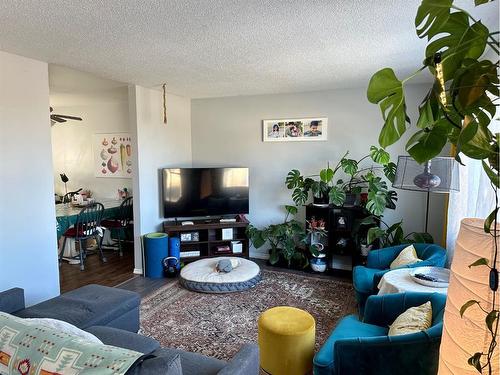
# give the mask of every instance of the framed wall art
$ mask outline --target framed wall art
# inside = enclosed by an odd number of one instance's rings
[[[93,141],[94,165],[95,177],[132,178],[133,169],[132,160],[133,151],[130,133],[102,133],[93,135]]]
[[[267,120],[263,120],[263,142],[278,142],[301,141],[327,141],[328,122],[328,118],[322,117],[314,117],[312,118],[302,118]]]

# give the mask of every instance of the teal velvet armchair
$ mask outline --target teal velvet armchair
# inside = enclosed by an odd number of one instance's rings
[[[444,308],[446,301],[446,295],[435,293],[424,293],[409,292],[397,294],[391,294],[380,296],[370,296],[367,300],[365,314],[363,321],[354,315],[347,316],[341,320],[314,358],[314,375],[379,375],[393,374],[416,375],[436,375],[438,366],[439,348],[442,333]],[[432,304],[432,325],[429,329],[417,333],[395,336],[388,336],[388,326],[402,313],[409,308],[421,305],[429,300]]]
[[[368,297],[377,293],[377,286],[381,278],[386,272],[390,271],[389,267],[392,262],[409,243],[392,247],[377,250],[373,250],[368,254],[366,266],[356,266],[353,270],[353,283],[360,316],[364,315],[364,306]],[[411,268],[425,266],[429,266],[444,267],[446,262],[446,250],[439,245],[431,244],[418,243],[413,244],[418,256],[422,261],[404,267]]]

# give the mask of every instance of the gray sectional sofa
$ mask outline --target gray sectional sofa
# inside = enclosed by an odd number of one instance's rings
[[[139,327],[139,314],[140,296],[136,293],[116,288],[112,288],[95,285],[89,285],[26,308],[24,300],[24,291],[18,287],[0,293],[0,311],[24,318],[51,318],[65,321],[93,334],[106,344],[126,348],[150,355],[154,359],[158,359],[142,369],[132,371],[130,375],[169,374],[163,366],[178,355],[180,359],[183,375],[259,375],[259,355],[257,346],[253,344],[245,344],[231,361],[227,362],[197,354],[172,348],[164,348],[154,339],[137,334]]]

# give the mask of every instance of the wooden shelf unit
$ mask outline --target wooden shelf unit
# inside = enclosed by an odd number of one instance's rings
[[[191,225],[182,225],[181,222],[169,221],[164,221],[164,232],[170,237],[177,237],[181,238],[181,234],[198,232],[198,241],[180,241],[181,253],[189,251],[200,251],[200,256],[181,257],[181,262],[188,263],[197,260],[206,258],[222,256],[235,256],[249,258],[249,240],[246,234],[246,229],[250,223],[247,220],[238,218],[236,222],[219,222],[219,220],[197,220]],[[217,253],[217,246],[227,245],[230,246],[232,241],[239,241],[242,245],[242,253]],[[222,229],[232,229],[233,233],[232,239],[222,239]]]

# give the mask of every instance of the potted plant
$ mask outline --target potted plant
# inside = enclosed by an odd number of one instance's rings
[[[285,205],[286,213],[283,223],[269,225],[263,229],[259,229],[250,224],[247,229],[247,234],[255,248],[259,248],[267,243],[270,245],[269,254],[269,264],[274,265],[282,264],[287,267],[306,268],[309,264],[307,250],[299,246],[305,242],[307,236],[306,232],[301,223],[296,220],[291,218],[297,213],[297,207]]]
[[[439,1],[423,0],[417,11],[415,22],[417,36],[427,42],[422,66],[407,78],[399,79],[392,68],[382,68],[371,77],[367,91],[367,97],[369,101],[380,106],[383,122],[379,137],[380,147],[387,147],[399,141],[410,126],[405,95],[405,85],[424,70],[428,70],[434,77],[434,81],[418,106],[419,114],[414,133],[406,142],[406,150],[414,160],[421,164],[439,155],[447,145],[451,145],[457,161],[462,164],[461,154],[480,161],[497,198],[500,185],[500,135],[491,125],[496,115],[499,97],[499,78],[498,74],[500,51],[499,30],[491,31],[467,11],[455,5],[453,0]],[[477,254],[489,254],[472,263],[468,267],[482,267],[484,279],[489,281],[489,289],[494,301],[467,300],[459,311],[461,316],[468,314],[468,309],[475,308],[477,312],[484,313],[484,329],[477,333],[486,339],[469,353],[468,364],[476,369],[478,373],[492,373],[493,361],[498,361],[498,337],[500,313],[494,299],[499,298],[499,256],[498,239],[500,235],[497,229],[499,205],[496,197],[493,210],[484,221],[484,233],[494,238],[492,248],[484,248],[478,243]],[[488,0],[474,0],[476,7],[488,2]],[[396,234],[397,228],[390,232]]]

